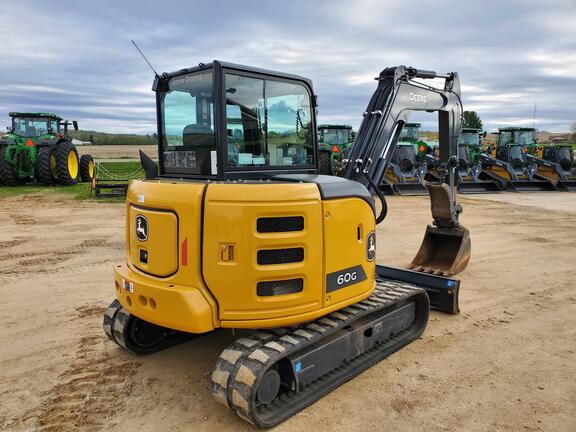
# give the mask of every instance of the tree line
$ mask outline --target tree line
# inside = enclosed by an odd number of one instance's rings
[[[84,131],[80,130],[78,131],[71,131],[70,135],[72,138],[87,142],[90,142],[94,145],[157,145],[157,134],[142,135],[132,134],[115,134],[92,131]]]

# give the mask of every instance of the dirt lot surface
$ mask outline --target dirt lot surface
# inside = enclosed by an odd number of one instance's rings
[[[158,158],[157,145],[151,145],[137,146],[135,145],[104,145],[100,146],[77,146],[80,155],[88,154],[92,155],[94,159],[98,160],[107,159],[134,159],[139,160],[139,149],[143,150],[147,155],[154,159]]]
[[[576,431],[576,194],[506,194],[462,199],[465,211],[461,220],[471,231],[474,252],[469,266],[461,275],[461,315],[450,315],[434,312],[423,338],[375,366],[276,428],[280,431],[525,431]],[[123,258],[124,234],[123,204],[71,201],[69,196],[50,193],[0,199],[0,316],[0,430],[225,431],[253,429],[214,401],[209,393],[211,370],[220,351],[234,339],[229,331],[222,331],[152,356],[135,358],[106,340],[101,328],[102,313],[114,294],[111,266]],[[390,215],[378,231],[378,262],[401,266],[408,264],[430,219],[427,197],[390,198]]]

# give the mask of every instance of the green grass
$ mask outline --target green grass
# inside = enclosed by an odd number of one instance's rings
[[[120,177],[123,176],[127,176],[141,170],[142,167],[140,162],[101,162],[100,165],[108,171],[113,174]]]
[[[49,186],[31,183],[29,184],[14,186],[0,186],[0,198],[5,198],[34,193],[51,193],[56,192],[69,194],[74,199],[82,200],[91,198],[92,194],[90,183],[81,183],[71,186],[63,186],[59,185]]]
[[[28,184],[16,186],[0,186],[0,199],[10,197],[35,193],[51,193],[55,192],[69,194],[72,199],[82,200],[94,198],[94,192],[92,191],[90,183],[81,183],[71,186],[66,186],[58,185],[48,186],[35,183],[28,183]],[[124,179],[133,178],[133,174],[141,170],[141,166],[140,162],[105,162],[101,165],[116,178]],[[112,201],[117,202],[124,198],[103,198],[98,201]],[[116,181],[103,176],[102,176],[103,181]],[[141,179],[145,176],[142,174]]]

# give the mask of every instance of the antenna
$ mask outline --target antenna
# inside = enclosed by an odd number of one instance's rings
[[[135,47],[136,48],[147,63],[154,73],[156,78],[159,78],[159,75],[143,53],[134,41],[135,40],[131,40],[131,41]]]
[[[533,128],[535,128],[535,124],[537,108],[537,104],[535,103],[534,103],[533,120]]]

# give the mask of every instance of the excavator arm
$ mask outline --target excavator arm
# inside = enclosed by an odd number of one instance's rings
[[[466,268],[470,255],[470,242],[468,230],[459,223],[459,218],[462,208],[456,201],[458,158],[458,139],[462,122],[462,108],[458,73],[439,74],[432,71],[399,66],[384,69],[377,78],[378,86],[366,110],[353,147],[342,173],[344,177],[363,183],[369,190],[379,195],[385,208],[385,201],[378,189],[393,156],[403,125],[408,122],[409,115],[415,111],[438,112],[439,128],[440,163],[446,170],[442,184],[424,183],[430,194],[433,225],[428,226],[422,246],[410,266],[415,270],[437,274],[452,275]],[[436,79],[444,79],[444,89],[439,89],[414,79]],[[385,210],[376,222],[382,221]]]

